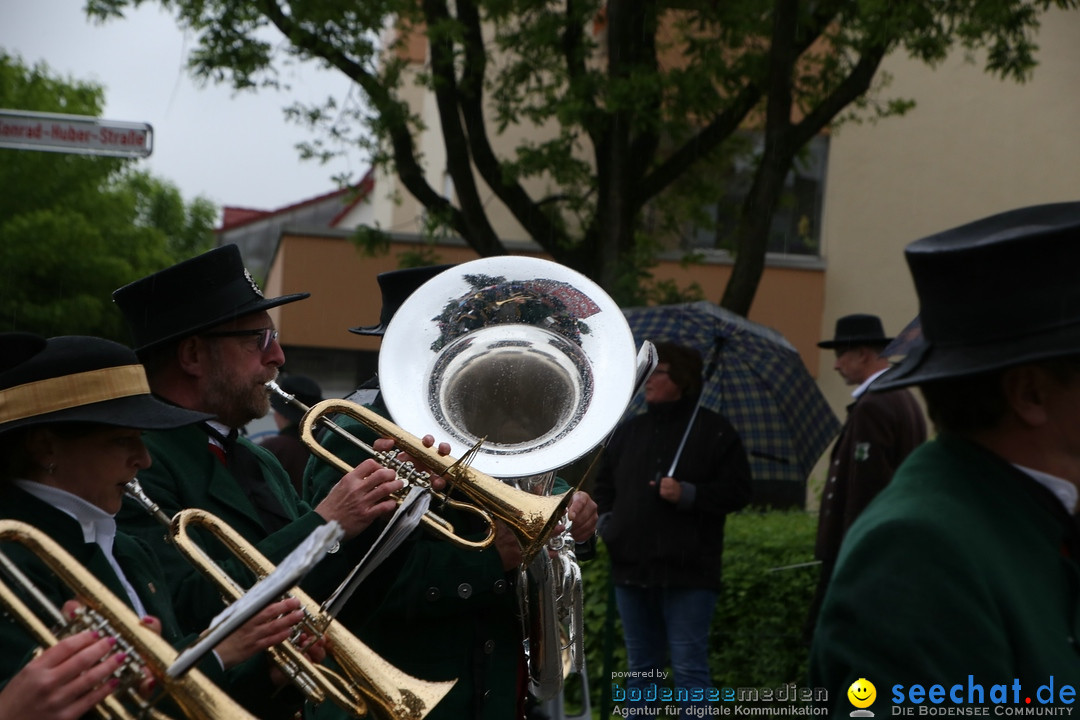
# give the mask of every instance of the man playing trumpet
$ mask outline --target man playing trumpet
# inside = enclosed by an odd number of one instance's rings
[[[237,435],[240,428],[269,411],[266,383],[275,378],[285,358],[267,310],[308,297],[306,293],[266,299],[245,269],[235,245],[225,245],[132,283],[114,292],[114,299],[125,316],[154,394],[169,404],[210,416],[203,423],[145,434],[145,441],[155,464],[139,475],[145,493],[170,517],[182,509],[197,508],[212,512],[274,562],[278,562],[321,524],[335,519],[344,529],[346,541],[334,556],[323,561],[307,577],[303,586],[314,598],[325,598],[363,556],[363,545],[348,541],[360,535],[375,519],[396,509],[390,494],[403,486],[393,472],[370,461],[345,474],[323,500],[313,507],[299,498],[275,456]],[[218,592],[166,541],[159,523],[130,501],[119,514],[120,526],[148,543],[163,566],[182,626],[188,629],[203,627],[223,608]],[[224,568],[240,573],[237,562],[215,557]]]

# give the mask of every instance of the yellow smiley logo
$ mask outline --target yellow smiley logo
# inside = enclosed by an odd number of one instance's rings
[[[857,708],[864,709],[872,705],[876,698],[876,688],[872,683],[864,678],[860,678],[852,683],[847,692],[848,698],[852,705]]]

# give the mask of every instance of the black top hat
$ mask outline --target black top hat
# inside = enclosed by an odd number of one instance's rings
[[[190,336],[236,318],[309,297],[309,293],[299,293],[266,299],[244,266],[237,245],[230,244],[219,247],[121,287],[113,293],[113,298],[123,313],[131,331],[136,352],[141,352],[164,343]]]
[[[144,370],[133,352],[127,347],[105,339],[83,336],[60,336],[48,340],[23,333],[0,333],[0,358],[22,353],[22,362],[8,364],[0,375],[0,433],[22,427],[57,422],[88,422],[141,429],[170,429],[208,419],[212,416],[172,406],[158,400],[150,394]],[[32,339],[37,351],[26,354]]]
[[[872,388],[880,390],[987,372],[1055,357],[1080,355],[1080,284],[1077,280],[1077,269],[1080,265],[1080,201],[1027,207],[1002,213],[924,238],[908,245],[905,254],[920,302],[921,339],[898,364],[875,382]]]
[[[278,379],[278,386],[304,404],[310,407],[323,400],[321,388],[315,380],[303,375],[289,375]],[[305,413],[287,401],[284,397],[277,393],[270,393],[270,399],[273,409],[285,416],[293,424],[299,423]]]
[[[401,269],[378,274],[377,278],[382,294],[382,305],[379,324],[372,326],[364,326],[349,328],[350,332],[361,335],[380,336],[384,334],[393,316],[409,296],[429,280],[454,265],[443,265]]]
[[[878,316],[867,314],[851,314],[837,319],[836,324],[835,335],[833,339],[819,342],[818,347],[828,349],[847,347],[886,345],[893,339],[885,336],[882,323]]]

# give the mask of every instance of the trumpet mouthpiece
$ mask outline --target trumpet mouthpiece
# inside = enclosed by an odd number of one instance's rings
[[[125,484],[125,494],[132,499],[144,510],[150,515],[167,527],[171,525],[171,519],[161,510],[159,506],[146,495],[142,488],[137,478],[133,478]]]

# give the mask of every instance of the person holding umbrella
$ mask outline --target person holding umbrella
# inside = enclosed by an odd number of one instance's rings
[[[648,697],[648,686],[671,661],[676,687],[688,691],[713,687],[709,665],[709,631],[721,582],[725,516],[744,507],[751,498],[751,470],[739,435],[723,416],[697,405],[702,386],[702,359],[696,350],[675,343],[657,342],[658,364],[645,385],[646,412],[621,423],[604,451],[595,486],[595,497],[600,515],[599,532],[609,550],[618,609],[623,625],[630,675],[626,685]]]

